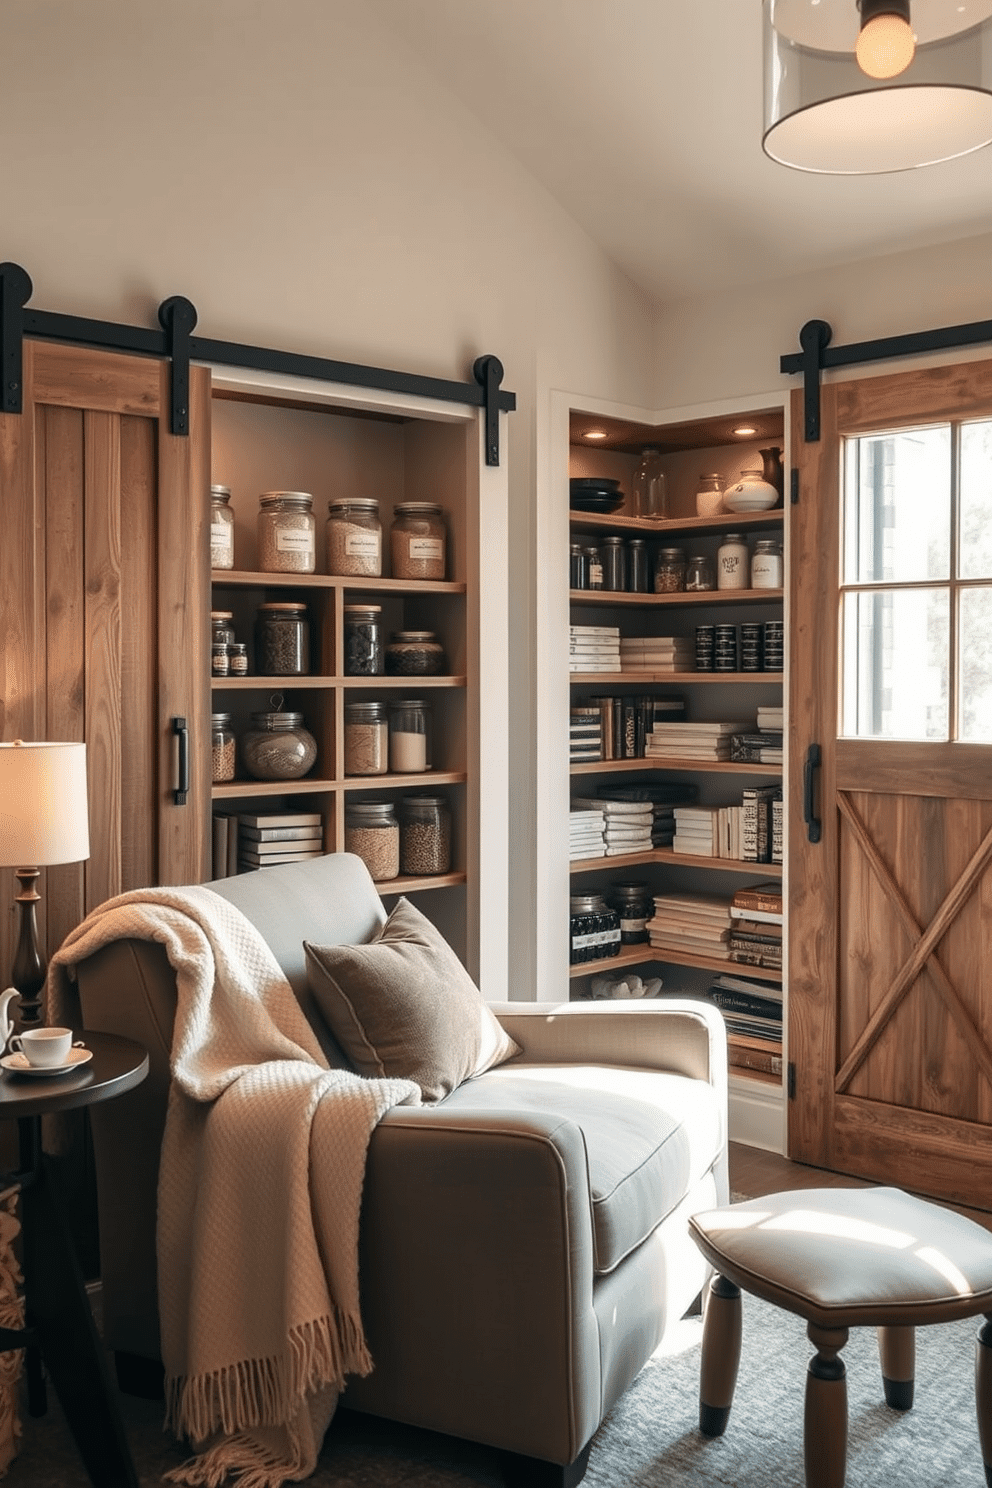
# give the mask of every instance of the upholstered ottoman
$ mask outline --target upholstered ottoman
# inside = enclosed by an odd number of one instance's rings
[[[986,1481],[992,1487],[992,1233],[953,1212],[887,1187],[786,1192],[695,1215],[689,1222],[693,1240],[715,1269],[705,1313],[700,1390],[700,1429],[708,1436],[721,1435],[729,1418],[741,1351],[741,1289],[804,1317],[816,1353],[810,1362],[806,1387],[804,1440],[806,1481],[810,1488],[842,1488],[846,1471],[847,1415],[845,1369],[840,1355],[851,1327],[876,1326],[886,1401],[893,1409],[909,1410],[913,1397],[916,1327],[984,1313],[976,1346],[976,1405]]]

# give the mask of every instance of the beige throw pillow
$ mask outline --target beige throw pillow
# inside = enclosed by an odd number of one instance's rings
[[[310,987],[322,1013],[353,1067],[365,1076],[409,1078],[420,1085],[425,1103],[439,1101],[464,1081],[521,1052],[491,1012],[463,965],[432,923],[405,898],[400,898],[377,937],[367,944],[319,947],[304,941]]]

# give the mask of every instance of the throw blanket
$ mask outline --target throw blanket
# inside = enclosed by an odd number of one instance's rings
[[[375,1080],[328,1068],[318,1042],[268,946],[241,912],[207,888],[135,890],[105,903],[70,935],[51,961],[48,990],[50,1019],[72,1022],[73,967],[102,946],[128,936],[161,942],[176,974],[178,998],[171,1057],[172,1079],[161,1158],[157,1232],[160,1314],[167,1394],[167,1424],[191,1438],[201,1454],[168,1475],[177,1482],[214,1488],[236,1471],[239,1488],[270,1488],[311,1474],[346,1374],[371,1370],[360,1317],[357,1269],[358,1226],[367,1145],[373,1128],[390,1105],[420,1103],[419,1087],[406,1080]]]

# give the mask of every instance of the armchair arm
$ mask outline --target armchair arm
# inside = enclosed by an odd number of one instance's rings
[[[727,1085],[727,1054],[726,1027],[720,1010],[702,999],[667,998],[554,1004],[507,1002],[490,1004],[491,1010],[522,1050],[526,1063],[558,1064],[597,1063],[666,1071],[704,1080],[724,1090]]]

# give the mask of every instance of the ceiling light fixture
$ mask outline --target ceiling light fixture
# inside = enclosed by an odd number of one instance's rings
[[[747,425],[741,425],[733,429],[732,433],[737,436],[749,436],[754,435],[758,432],[755,426]]]
[[[584,433],[583,438],[591,440],[603,440],[608,437],[607,432],[602,430],[589,430]]]
[[[765,73],[763,150],[775,161],[805,171],[834,174],[870,174],[899,171],[955,158],[992,143],[992,0],[911,0],[889,0],[834,0],[829,6],[812,0],[763,0]]]

